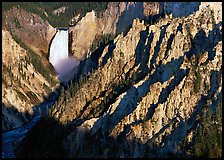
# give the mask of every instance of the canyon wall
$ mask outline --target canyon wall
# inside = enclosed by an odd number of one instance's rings
[[[26,11],[22,9],[13,7],[13,8],[9,10],[4,13],[5,19],[4,17],[3,26],[5,26],[6,27],[8,31],[19,39],[20,39],[28,46],[33,50],[38,53],[44,52],[46,55],[49,49],[50,42],[56,31],[48,22],[44,20],[39,16],[35,14]]]
[[[5,73],[1,76],[3,81],[2,86],[3,120],[3,132],[20,126],[27,123],[33,113],[33,106],[42,102],[46,96],[59,85],[59,81],[55,73],[52,65],[48,61],[48,53],[50,41],[55,33],[54,28],[45,21],[36,15],[17,8],[13,8],[3,13],[2,44],[2,72]],[[30,116],[25,117],[25,114]]]
[[[72,55],[76,58],[80,60],[84,59],[89,51],[91,46],[93,42],[96,38],[106,34],[110,34],[114,35],[119,34],[126,31],[126,30],[132,23],[135,18],[143,18],[149,15],[155,15],[160,13],[160,6],[158,2],[153,3],[149,3],[149,4],[141,2],[112,2],[108,4],[107,8],[101,17],[97,18],[95,11],[88,12],[85,17],[82,18],[75,26],[70,28],[70,31],[72,35],[72,46],[71,44]]]
[[[203,110],[216,109],[222,98],[222,3],[203,2],[199,4],[195,2],[186,6],[176,3],[120,3],[108,3],[108,9],[98,18],[95,11],[88,12],[75,26],[70,28],[72,39],[71,49],[73,56],[83,62],[79,72],[87,74],[81,76],[78,82],[69,84],[67,90],[62,90],[61,95],[50,111],[50,117],[57,125],[47,125],[48,130],[41,132],[47,140],[52,140],[50,144],[60,144],[60,150],[65,149],[67,157],[163,157],[170,153],[176,153],[176,146],[186,137],[190,136],[202,119]],[[58,85],[59,81],[51,70],[38,70],[38,66],[49,69],[48,55],[46,54],[49,49],[50,40],[56,31],[46,22],[33,15],[19,9],[14,8],[5,15],[7,20],[3,22],[3,68],[3,86],[2,90],[3,96],[3,126],[4,131],[18,127],[30,120],[26,115],[18,116],[18,112],[13,113],[9,105],[21,112],[27,112],[32,115],[32,105],[40,102]],[[113,34],[117,37],[100,50],[97,55],[87,55],[94,40],[104,34]],[[45,148],[38,148],[32,143],[33,148],[29,147],[25,153],[30,155]],[[147,16],[157,17],[159,14],[164,16],[151,23],[147,21]],[[38,65],[35,63],[37,54],[41,61]],[[62,132],[65,127],[69,127],[69,132]],[[16,37],[22,40],[28,47],[24,46]],[[30,135],[40,136],[33,131]],[[49,156],[49,151],[43,150],[47,153],[41,153]],[[43,24],[43,31],[39,24]],[[135,16],[132,11],[138,12]],[[53,150],[53,155],[58,153]],[[44,73],[50,73],[47,77]]]
[[[217,18],[216,23],[222,19],[221,11],[221,3],[205,2],[185,2],[183,3],[177,2],[120,2],[112,2],[108,4],[107,8],[100,18],[97,17],[95,11],[88,12],[75,26],[70,28],[70,32],[72,37],[71,52],[74,57],[80,60],[84,59],[90,51],[91,46],[94,41],[99,37],[103,35],[109,34],[116,35],[120,34],[122,32],[127,33],[128,29],[132,22],[135,18],[146,19],[158,16],[166,15],[170,15],[170,14],[174,17],[181,17],[188,16],[198,11],[205,7],[210,6],[214,11],[215,17]]]
[[[68,157],[96,157],[100,156],[105,157],[150,157],[167,154],[175,151],[175,145],[179,144],[182,139],[195,129],[195,125],[200,120],[203,110],[207,108],[216,108],[221,101],[222,95],[222,26],[220,21],[214,21],[214,19],[218,19],[212,8],[208,6],[201,9],[186,17],[180,17],[172,18],[172,16],[167,15],[154,24],[150,25],[146,24],[137,18],[134,21],[127,35],[120,34],[114,39],[113,43],[105,47],[97,62],[97,68],[88,75],[74,95],[64,101],[61,98],[52,110],[52,116],[63,125],[73,125],[75,129],[64,141],[65,147],[68,152]],[[87,139],[90,135],[93,138],[90,145]]]

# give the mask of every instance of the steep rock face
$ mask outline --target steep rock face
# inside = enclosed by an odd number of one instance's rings
[[[85,58],[95,38],[105,34],[119,34],[127,29],[127,27],[131,25],[133,20],[136,18],[144,18],[145,16],[158,14],[160,12],[159,7],[159,3],[152,3],[148,4],[141,2],[135,2],[137,3],[129,2],[112,2],[110,3],[109,3],[107,8],[100,18],[97,18],[95,13],[94,11],[87,13],[85,17],[84,17],[78,22],[76,26],[70,28],[70,30],[72,37],[72,45],[71,47],[72,55],[78,59],[82,59]],[[154,8],[151,7],[153,6]]]
[[[9,31],[19,39],[20,39],[28,46],[36,52],[39,53],[43,52],[46,54],[49,50],[50,41],[56,32],[56,30],[46,21],[42,19],[38,16],[34,14],[27,12],[22,9],[14,7],[4,13],[5,18],[3,19],[5,20],[3,23],[6,27],[8,31]]]
[[[8,104],[10,104],[18,108],[20,112],[24,112],[26,107],[27,110],[32,104],[31,100],[26,102],[27,101],[22,100],[22,98],[15,93],[15,95],[11,92],[20,91],[23,95],[26,91],[26,86],[28,92],[29,90],[34,93],[38,91],[41,93],[43,92],[46,96],[46,92],[42,86],[41,88],[41,84],[40,82],[44,83],[48,86],[51,87],[51,86],[47,80],[40,74],[36,72],[34,66],[31,64],[33,63],[27,64],[27,70],[26,67],[25,56],[28,60],[27,56],[27,52],[29,52],[23,48],[17,43],[15,41],[7,30],[2,30],[3,35],[3,39],[2,43],[3,47],[3,72],[7,74],[2,76],[4,77],[3,78],[5,83],[3,83],[3,103]],[[39,100],[43,100],[43,95],[36,94],[38,95],[36,95]],[[7,70],[11,65],[11,70],[9,74]],[[23,78],[22,74],[26,73],[26,78]],[[18,71],[20,65],[22,66],[20,71]],[[34,74],[34,78],[32,77],[33,72]],[[16,81],[18,78],[18,82],[13,82]],[[9,76],[12,75],[14,76]]]
[[[117,35],[122,32],[126,32],[127,28],[131,25],[133,20],[137,18],[143,19],[152,16],[163,14],[167,15],[172,14],[173,17],[180,17],[187,16],[191,15],[199,10],[201,10],[206,7],[208,7],[214,10],[214,17],[216,17],[215,23],[218,23],[222,18],[221,11],[222,5],[220,1],[220,3],[210,2],[186,2],[182,3],[178,2],[159,2],[161,3],[155,2],[135,2],[137,3],[131,2],[112,2],[108,4],[107,8],[100,18],[97,18],[94,11],[87,13],[86,16],[81,19],[76,26],[70,28],[72,39],[72,43],[71,47],[72,55],[80,60],[84,59],[89,52],[89,50],[94,40],[102,35],[109,34]]]
[[[2,72],[4,73],[2,76],[3,81],[2,86],[2,101],[4,110],[3,115],[3,132],[20,126],[29,121],[29,118],[24,117],[25,113],[32,115],[32,107],[37,104],[43,101],[45,96],[49,94],[50,90],[54,90],[59,85],[59,81],[56,76],[52,67],[49,63],[47,57],[50,41],[55,32],[55,30],[46,22],[45,22],[38,16],[31,14],[20,9],[14,8],[4,13],[2,36]]]
[[[215,22],[216,23],[220,22],[221,20],[222,22],[222,2],[201,2],[201,4],[199,8],[201,10],[205,8],[210,8],[212,9],[214,13],[211,14],[214,14]]]
[[[148,2],[147,3],[143,3],[144,7],[144,15],[147,17],[151,15],[155,15],[164,13],[163,12],[163,10],[164,4],[162,3]]]
[[[73,124],[78,130],[70,134],[65,141],[69,156],[76,156],[87,157],[82,153],[88,153],[92,156],[112,157],[152,157],[160,153],[161,156],[174,151],[176,145],[187,135],[190,130],[193,130],[196,123],[196,117],[201,115],[202,108],[208,106],[215,108],[221,100],[222,90],[222,72],[221,68],[222,60],[221,56],[222,54],[222,26],[220,22],[214,22],[212,9],[206,7],[186,17],[174,18],[167,16],[163,19],[159,20],[156,24],[145,26],[143,21],[135,19],[127,35],[120,34],[115,38],[113,44],[106,46],[98,61],[98,68],[93,72],[89,74],[89,77],[75,93],[73,97],[64,102],[60,100],[57,105],[52,109],[52,116],[64,124]],[[85,149],[87,135],[91,134],[94,138],[92,146],[96,145],[99,150],[103,149],[103,153],[91,147]],[[111,142],[110,137],[116,139]],[[119,147],[119,150],[112,150]],[[115,153],[110,156],[110,152]],[[81,142],[78,144],[73,142]],[[107,143],[111,143],[112,147]]]
[[[98,29],[97,26],[97,19],[94,11],[87,13],[85,17],[81,19],[81,21],[74,27],[72,27],[69,29],[72,35],[72,45],[71,43],[72,51],[72,55],[77,59],[83,59],[89,48],[94,39]]]
[[[184,16],[179,11],[180,16],[173,18],[169,13],[175,12],[177,8],[181,9],[184,6],[174,4],[174,9],[168,7],[171,11],[167,11],[168,15],[153,24],[148,24],[137,18],[135,18],[127,34],[120,34],[101,51],[98,56],[88,57],[83,66],[83,73],[88,73],[79,79],[79,83],[71,84],[66,91],[62,90],[61,95],[51,111],[51,117],[55,123],[61,125],[65,131],[68,126],[68,132],[62,132],[55,129],[52,137],[52,130],[54,126],[44,133],[44,137],[49,137],[50,140],[46,139],[48,145],[52,143],[66,150],[66,156],[71,157],[147,157],[165,157],[171,153],[176,153],[175,146],[179,144],[182,139],[194,133],[196,127],[202,119],[202,110],[210,108],[215,109],[221,101],[222,95],[222,26],[220,19],[222,10],[216,5],[207,6],[207,4],[203,4],[195,11],[189,10],[188,15]],[[87,24],[91,22],[98,23],[94,11],[88,14],[91,19],[84,17],[77,26],[77,32],[82,20]],[[122,14],[126,9],[126,3],[112,3],[118,5]],[[155,14],[159,8],[163,10],[166,5],[163,3],[155,8]],[[108,23],[108,30],[112,31],[116,31],[116,27],[111,27]],[[98,66],[93,70],[91,70],[91,64]],[[98,28],[90,28],[91,32],[95,32]],[[92,37],[85,38],[86,41],[91,41]],[[110,8],[110,12],[118,12],[114,9]],[[54,155],[55,150],[53,148],[50,153]],[[148,14],[149,11],[144,10],[144,14]],[[91,33],[91,37],[98,34]],[[25,147],[29,152],[29,145]],[[154,6],[153,2],[146,5],[150,5]],[[63,145],[61,146],[61,139],[63,139]],[[48,151],[43,155],[49,155]],[[39,147],[36,148],[39,154]],[[34,152],[32,147],[31,155]],[[32,135],[28,138],[32,139]]]

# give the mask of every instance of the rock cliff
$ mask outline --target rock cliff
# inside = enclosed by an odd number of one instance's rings
[[[4,19],[3,24],[7,29],[9,31],[15,36],[19,39],[20,39],[28,46],[33,50],[38,53],[44,52],[45,55],[49,51],[49,47],[51,39],[55,35],[56,31],[48,22],[44,20],[39,16],[32,13],[30,13],[22,9],[14,7],[4,13]]]
[[[147,3],[137,2],[113,2],[108,4],[107,8],[98,18],[93,10],[80,19],[75,26],[69,28],[71,41],[71,54],[81,61],[74,80],[61,89],[60,97],[49,111],[49,116],[34,127],[18,149],[18,155],[30,157],[34,155],[40,155],[46,157],[90,157],[103,158],[107,157],[138,158],[168,157],[172,155],[188,155],[177,148],[187,136],[190,142],[196,135],[196,130],[203,120],[204,112],[210,109],[215,110],[222,100],[222,3],[204,2],[191,2],[187,3],[169,2],[151,2]],[[43,97],[57,86],[58,81],[51,70],[38,70],[38,65],[50,67],[46,53],[49,49],[50,40],[56,32],[48,23],[37,16],[14,7],[13,9],[5,14],[7,20],[3,22],[3,73],[7,73],[3,77],[3,123],[5,130],[20,126],[30,119],[25,115],[19,116],[7,106],[13,106],[20,112],[27,112],[31,114],[32,104],[43,100]],[[113,34],[114,38],[91,53],[90,48],[100,36]],[[41,62],[37,64],[31,60],[38,60],[38,54],[41,58]],[[30,31],[37,33],[35,37]],[[29,29],[28,33],[22,33]],[[47,77],[44,73],[50,73]]]
[[[81,19],[75,26],[70,28],[70,31],[72,39],[71,50],[71,54],[76,58],[80,60],[84,59],[90,51],[91,46],[94,40],[103,35],[110,34],[117,35],[123,32],[125,33],[128,31],[128,27],[132,24],[132,22],[135,18],[146,19],[152,18],[154,16],[170,15],[170,14],[174,17],[179,17],[188,16],[208,6],[214,10],[215,17],[217,18],[216,23],[222,19],[221,10],[221,3],[205,2],[189,2],[191,3],[186,2],[182,3],[176,2],[135,2],[137,3],[131,2],[112,2],[108,4],[107,8],[104,13],[102,13],[100,18],[96,18],[96,13],[93,11],[87,13],[86,16]]]
[[[3,13],[4,19],[3,18],[2,41],[2,72],[4,73],[2,76],[3,83],[2,84],[2,100],[4,113],[3,111],[3,132],[20,126],[28,122],[29,118],[23,118],[26,112],[32,115],[32,107],[36,104],[38,104],[43,101],[45,96],[47,97],[50,92],[54,90],[59,83],[53,68],[49,63],[47,54],[50,42],[55,32],[55,30],[46,22],[36,15],[17,8],[12,9]]]
[[[133,20],[136,18],[141,18],[141,19],[150,15],[155,15],[160,13],[160,7],[159,3],[149,3],[149,4],[141,2],[112,2],[108,4],[107,8],[104,13],[102,13],[100,18],[96,18],[96,13],[93,11],[87,13],[86,16],[81,19],[75,26],[70,28],[70,32],[72,37],[71,54],[76,58],[81,60],[85,58],[90,49],[93,42],[96,38],[106,34],[112,34],[114,35],[122,33],[120,32],[125,32],[127,28],[131,25]]]
[[[167,15],[154,24],[150,25],[145,25],[143,20],[135,19],[127,35],[119,34],[112,43],[105,47],[97,62],[98,68],[88,74],[72,97],[65,100],[60,99],[57,104],[52,110],[52,116],[63,124],[73,125],[76,129],[65,140],[68,156],[73,157],[86,157],[90,156],[99,157],[153,157],[159,154],[163,157],[166,154],[175,152],[175,145],[179,144],[182,139],[187,136],[189,132],[194,130],[199,118],[202,113],[202,109],[208,107],[215,108],[221,102],[222,90],[222,26],[216,13],[220,13],[221,10],[214,12],[212,7],[207,6],[202,8],[186,17],[174,17]],[[91,145],[87,142],[88,136],[93,137]]]

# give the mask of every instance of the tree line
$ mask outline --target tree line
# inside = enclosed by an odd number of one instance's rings
[[[202,116],[200,117],[199,124],[194,132],[191,142],[188,142],[187,137],[181,142],[181,150],[186,153],[190,153],[191,156],[194,157],[217,158],[221,158],[222,154],[222,102],[220,102],[214,111],[213,109],[206,107],[204,107],[202,111]]]
[[[103,12],[107,7],[108,2],[52,2],[4,2],[3,5],[3,12],[8,10],[12,8],[13,7],[18,7],[23,9],[29,12],[39,15],[42,19],[46,20],[54,27],[68,27],[69,25],[69,21],[75,16],[79,14],[80,14],[81,17],[85,16],[86,13],[92,11],[90,10],[95,10],[97,14],[98,18],[100,16],[101,12]],[[61,13],[60,15],[56,15],[52,12],[55,10],[63,6],[68,7],[65,9],[65,13]]]

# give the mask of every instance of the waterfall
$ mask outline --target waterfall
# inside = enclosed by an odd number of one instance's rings
[[[68,58],[68,30],[58,30],[54,38],[50,47],[50,55],[49,60],[52,65],[55,66],[60,60]]]
[[[51,44],[50,48],[50,52],[49,61],[54,67],[54,68],[58,75],[59,80],[63,82],[64,83],[66,83],[74,77],[76,70],[77,66],[79,65],[79,61],[69,56],[69,52],[68,45],[69,44],[68,39],[68,34],[69,34],[68,30],[64,30],[64,29],[62,30],[58,30]]]

